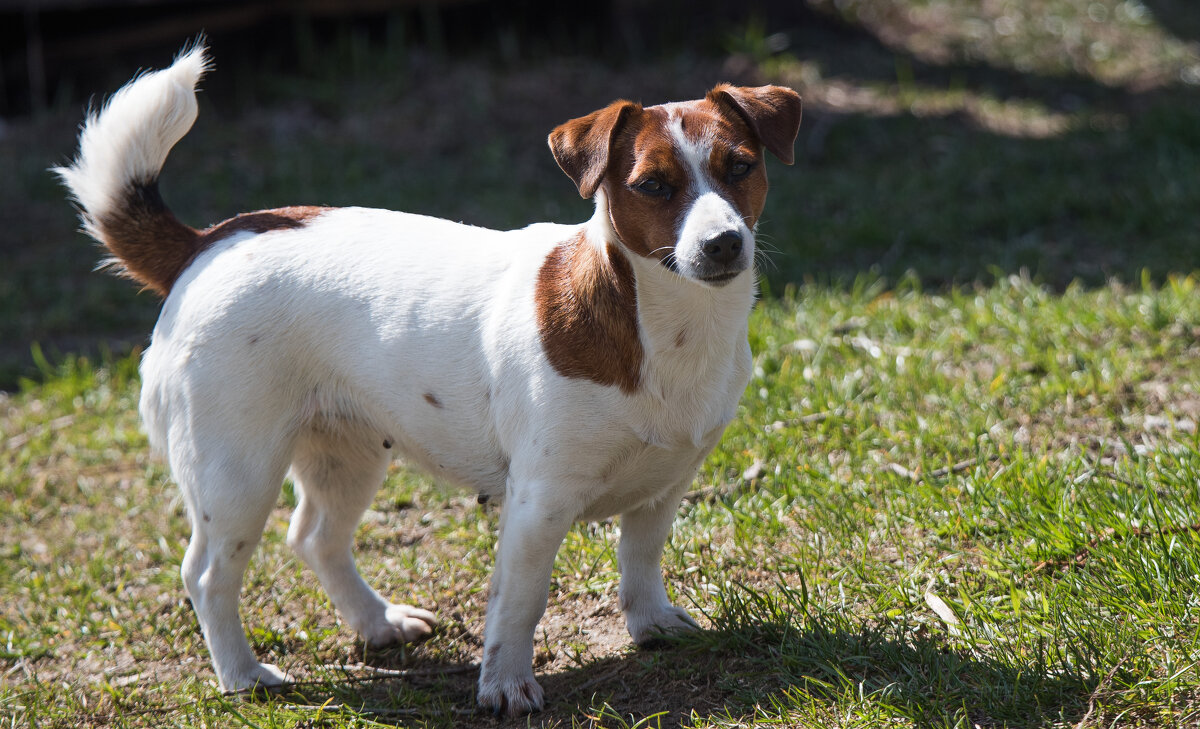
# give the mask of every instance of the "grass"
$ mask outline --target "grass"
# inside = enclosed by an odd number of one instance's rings
[[[571,532],[557,563],[554,588],[537,655],[552,703],[539,722],[621,726],[667,710],[663,723],[719,727],[752,720],[807,725],[987,726],[1174,725],[1192,715],[1200,686],[1196,601],[1200,571],[1200,389],[1200,299],[1195,278],[1172,278],[1164,286],[1072,288],[1060,294],[1020,277],[930,294],[911,282],[888,289],[877,278],[846,289],[802,285],[757,308],[752,325],[757,372],[737,421],[699,476],[696,495],[680,514],[664,565],[677,598],[703,615],[707,631],[655,652],[626,647],[615,605],[617,524],[579,525]],[[250,726],[290,726],[298,720],[350,726],[364,720],[446,726],[492,722],[469,713],[496,514],[398,467],[359,531],[362,569],[391,593],[438,606],[447,625],[436,639],[408,651],[367,654],[337,622],[319,589],[282,543],[289,511],[285,494],[248,575],[244,608],[255,649],[305,679],[295,695],[235,705],[213,694],[202,642],[175,576],[187,534],[182,510],[160,466],[149,464],[133,410],[138,386],[132,358],[97,367],[76,359],[7,402],[0,422],[9,442],[0,477],[14,492],[2,507],[0,583],[7,586],[0,627],[8,670],[4,701],[21,725],[202,725],[240,714]]]
[[[617,521],[575,526],[560,553],[534,659],[550,704],[530,722],[548,726],[1173,727],[1200,723],[1200,280],[1194,272],[1200,189],[1195,20],[1180,2],[1021,0],[977,4],[888,0],[814,3],[846,26],[785,33],[752,22],[729,35],[729,58],[663,58],[637,72],[558,59],[500,71],[481,60],[405,56],[411,76],[388,78],[382,58],[357,45],[341,72],[259,79],[221,68],[209,83],[197,128],[171,157],[163,192],[183,219],[200,225],[246,209],[292,203],[379,204],[501,227],[587,215],[542,145],[549,127],[619,95],[683,98],[738,70],[797,86],[808,103],[796,170],[774,165],[763,240],[773,250],[750,332],[756,370],[739,414],[681,510],[663,562],[675,601],[690,606],[706,630],[649,651],[629,647],[615,601]],[[340,624],[314,580],[283,544],[292,498],[285,487],[246,579],[242,607],[255,651],[301,678],[288,694],[243,702],[216,694],[205,648],[177,574],[188,533],[182,507],[162,465],[151,460],[137,422],[137,350],[155,320],[155,301],[97,273],[45,168],[66,156],[77,112],[67,110],[8,128],[0,141],[0,213],[11,224],[0,235],[0,381],[0,584],[0,726],[509,726],[472,710],[497,513],[397,465],[357,533],[360,567],[388,595],[437,609],[444,626],[430,642],[404,649],[368,651]]]

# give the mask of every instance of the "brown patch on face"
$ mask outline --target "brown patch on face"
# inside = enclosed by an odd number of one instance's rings
[[[683,219],[701,187],[694,165],[685,164],[670,125],[678,122],[684,137],[708,154],[698,173],[707,178],[702,184],[723,195],[739,211],[748,229],[753,230],[762,212],[768,187],[762,156],[763,146],[789,165],[793,162],[793,147],[801,116],[801,98],[791,89],[777,86],[739,87],[723,84],[710,91],[704,99],[680,104],[645,108],[624,100],[560,126],[550,136],[550,145],[560,166],[573,180],[584,197],[590,197],[599,186],[605,190],[611,223],[620,241],[634,254],[655,259],[675,271],[674,250]]]
[[[706,97],[707,101],[728,109],[741,118],[748,126],[756,139],[783,162],[790,165],[794,160],[793,149],[802,115],[802,102],[800,96],[792,89],[779,86],[739,87],[723,84],[712,89]]]
[[[543,347],[552,366],[561,376],[588,379],[601,385],[616,386],[628,394],[638,389],[643,353],[638,328],[636,290],[632,266],[621,252],[609,243],[602,253],[581,234],[557,247],[548,255],[539,272],[535,293],[536,314]]]
[[[571,120],[554,129],[549,136],[548,143],[559,166],[575,183],[582,197],[587,198],[592,196],[608,170],[613,137],[618,133],[630,115],[640,110],[640,106],[629,101],[619,100],[602,109],[580,118]]]
[[[653,258],[672,268],[677,231],[691,194],[692,185],[689,172],[681,161],[667,126],[669,119],[666,111],[658,107],[652,107],[632,116],[621,133],[616,136],[610,158],[610,170],[604,181],[604,188],[607,195],[610,221],[620,240],[631,252],[644,257]],[[661,194],[649,194],[644,187],[650,179],[663,186]]]
[[[739,212],[748,228],[753,231],[763,211],[769,186],[760,145],[755,143],[754,133],[741,118],[721,113],[715,125],[708,165],[714,186]],[[738,176],[739,164],[749,164],[748,173]]]
[[[619,238],[632,252],[658,260],[674,270],[674,249],[688,209],[702,187],[710,188],[730,201],[740,213],[747,227],[752,231],[762,213],[768,188],[760,147],[752,130],[742,118],[707,98],[674,109],[675,118],[664,107],[651,107],[630,122],[616,140],[610,160],[612,171],[605,183],[611,222]],[[684,162],[683,153],[669,126],[678,123],[685,137],[708,154],[699,172],[706,180],[695,179],[696,171]],[[665,186],[668,192],[660,195],[647,194],[640,186],[650,178]],[[735,174],[739,163],[749,165],[745,174]]]

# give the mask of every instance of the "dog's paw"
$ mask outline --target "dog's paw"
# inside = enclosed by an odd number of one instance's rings
[[[528,676],[514,679],[491,680],[485,677],[481,678],[478,694],[478,703],[482,708],[490,711],[496,715],[505,715],[515,717],[542,710],[544,703],[543,690],[530,672]]]
[[[271,664],[255,663],[252,667],[238,672],[232,676],[222,677],[219,682],[222,690],[227,693],[249,696],[256,696],[262,693],[268,694],[279,688],[289,681],[288,676],[276,666]]]
[[[436,618],[432,612],[422,609],[400,604],[390,604],[384,614],[367,630],[362,633],[369,646],[380,647],[398,643],[407,643],[422,640],[432,633],[437,623]]]
[[[626,613],[627,626],[634,643],[643,646],[651,646],[664,635],[692,631],[700,628],[685,609],[669,605],[665,605],[657,609],[643,612],[638,611]]]

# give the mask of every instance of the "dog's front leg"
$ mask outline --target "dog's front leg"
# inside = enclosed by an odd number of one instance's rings
[[[543,708],[543,690],[535,680],[532,668],[534,631],[546,608],[550,579],[556,553],[575,515],[573,511],[547,497],[545,485],[525,484],[510,488],[502,508],[499,538],[487,609],[484,650],[478,693],[478,704],[498,714],[505,713],[516,716]]]
[[[698,627],[685,609],[672,605],[666,591],[661,568],[661,555],[682,495],[690,484],[690,478],[661,500],[624,513],[621,517],[621,535],[618,551],[618,559],[621,576],[619,591],[619,604],[625,616],[628,630],[633,640],[639,644],[649,643],[660,634],[694,629]]]

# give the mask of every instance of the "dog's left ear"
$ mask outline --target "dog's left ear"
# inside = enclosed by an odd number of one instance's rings
[[[581,118],[574,119],[555,128],[549,136],[548,143],[559,166],[574,182],[583,198],[591,197],[600,184],[608,167],[610,152],[613,142],[629,115],[642,107],[632,102],[621,100]]]
[[[707,98],[714,103],[729,108],[741,117],[750,127],[768,150],[786,164],[794,164],[793,146],[798,133],[802,112],[802,104],[800,96],[790,88],[778,86],[740,87],[721,84],[708,93]]]

